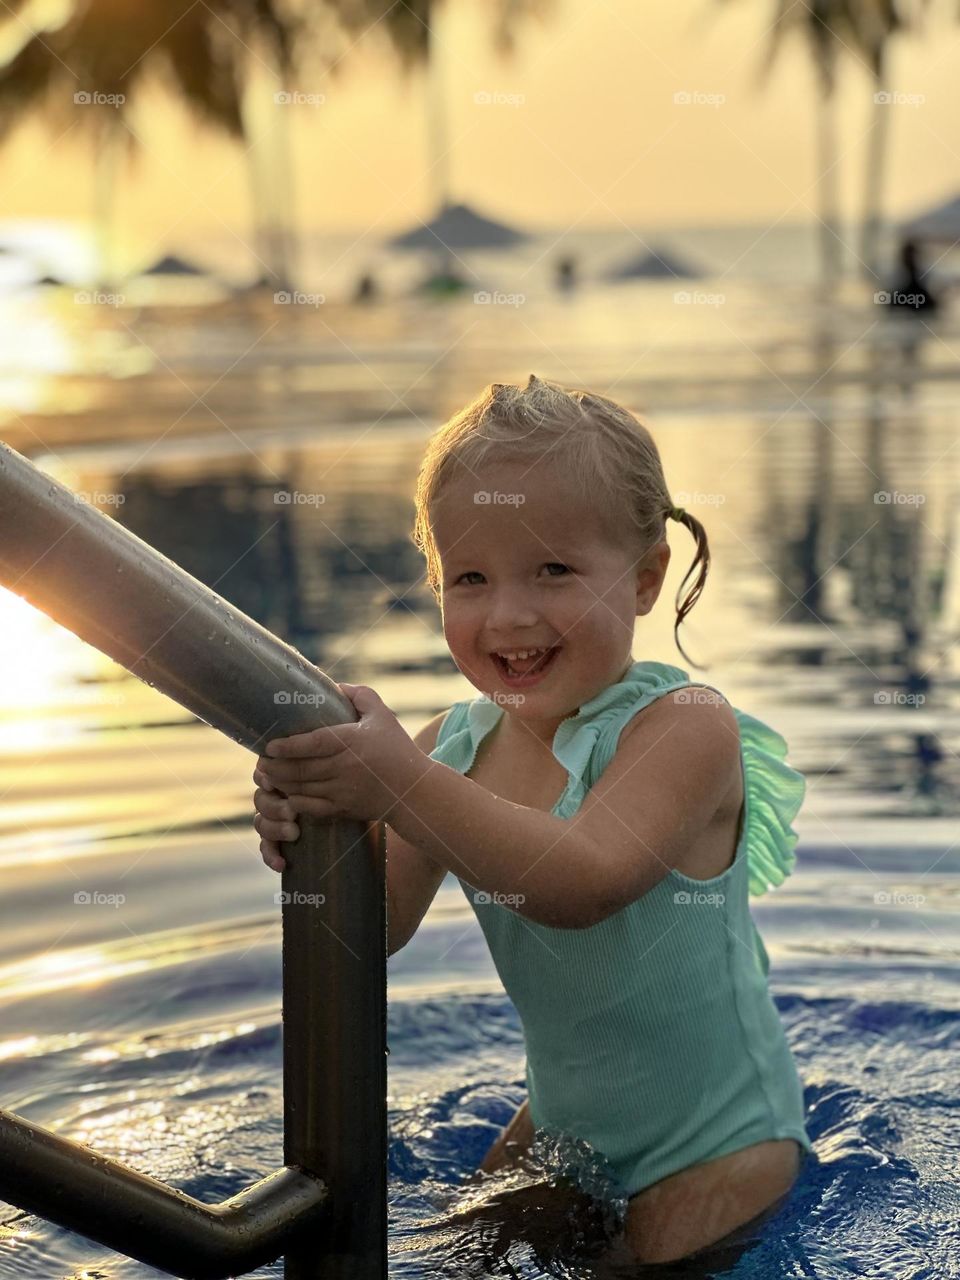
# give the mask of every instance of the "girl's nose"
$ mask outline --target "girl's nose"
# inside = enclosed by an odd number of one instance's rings
[[[535,626],[540,618],[525,588],[516,589],[498,591],[491,602],[486,622],[490,631],[498,635],[513,634],[518,630]]]

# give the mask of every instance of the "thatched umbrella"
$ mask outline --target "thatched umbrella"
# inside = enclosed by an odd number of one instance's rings
[[[645,250],[628,261],[617,264],[609,269],[603,278],[611,283],[638,279],[693,279],[702,277],[704,272],[661,248]]]
[[[465,204],[447,205],[427,223],[421,223],[407,231],[391,237],[387,242],[390,247],[400,249],[433,249],[438,248],[461,249],[491,248],[512,246],[528,238],[527,234],[507,224],[484,216]]]
[[[898,231],[904,239],[911,239],[918,242],[945,243],[952,246],[960,242],[960,193],[898,223]]]

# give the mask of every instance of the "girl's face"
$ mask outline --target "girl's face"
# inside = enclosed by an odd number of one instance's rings
[[[485,464],[476,476],[461,467],[431,506],[431,519],[440,559],[444,634],[455,663],[475,687],[533,728],[538,724],[544,732],[623,675],[630,664],[636,615],[648,613],[658,596],[671,551],[666,541],[658,544],[635,566],[631,546],[614,544],[596,516],[604,495],[585,493],[560,464],[546,459]],[[527,680],[513,676],[500,654],[527,649],[553,650]],[[529,666],[529,660],[516,660],[515,670]]]

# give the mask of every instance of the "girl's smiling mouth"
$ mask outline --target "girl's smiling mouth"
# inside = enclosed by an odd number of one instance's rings
[[[491,657],[498,668],[503,679],[510,687],[521,687],[538,683],[551,668],[560,649],[560,645],[548,648],[530,649],[509,649],[491,652]],[[508,659],[504,654],[511,655]]]

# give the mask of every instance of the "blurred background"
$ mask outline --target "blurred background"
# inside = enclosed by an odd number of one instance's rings
[[[704,595],[680,631],[695,671],[672,644],[673,600],[695,551],[686,529],[671,524],[672,563],[657,611],[639,622],[634,657],[678,664],[781,732],[808,783],[795,875],[752,905],[771,957],[771,984],[801,1070],[819,1163],[736,1275],[954,1275],[960,1260],[958,718],[958,407],[960,403],[960,11],[932,0],[679,0],[671,6],[612,0],[167,0],[8,0],[0,6],[0,438],[298,648],[335,679],[373,684],[410,730],[474,690],[451,663],[411,534],[415,474],[429,433],[491,381],[525,381],[531,373],[614,397],[644,418],[659,444],[673,498],[705,523],[713,559]],[[253,757],[2,589],[0,593],[0,1104],[210,1201],[235,1192],[281,1162],[279,879],[261,864],[252,823]],[[391,1275],[545,1275],[543,1256],[512,1234],[495,1255],[477,1233],[437,1223],[523,1096],[523,1038],[460,886],[449,876],[415,940],[390,961]],[[0,1277],[145,1277],[159,1274],[7,1207],[0,1216]],[[548,1274],[588,1274],[559,1255]]]

